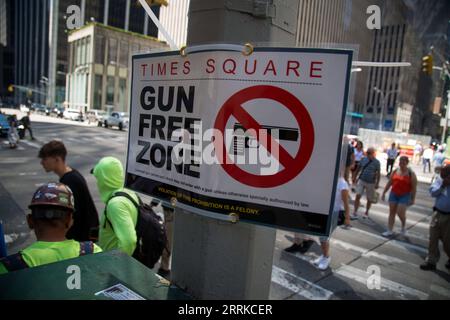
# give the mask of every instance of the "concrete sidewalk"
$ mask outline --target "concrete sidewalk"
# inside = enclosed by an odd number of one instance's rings
[[[41,114],[36,113],[31,111],[30,120],[33,126],[33,122],[54,123],[73,125],[86,127],[97,126],[97,123],[90,123],[89,125],[87,121],[82,122],[59,118],[52,116],[48,116]],[[16,115],[19,120],[27,114],[17,109],[12,109],[2,108],[1,110],[4,114],[9,115]]]

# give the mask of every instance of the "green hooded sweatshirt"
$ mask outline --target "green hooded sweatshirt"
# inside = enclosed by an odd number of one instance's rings
[[[105,214],[103,214],[100,220],[99,241],[99,246],[105,251],[115,249],[119,249],[131,256],[135,250],[137,239],[135,229],[138,211],[131,201],[124,197],[117,196],[108,201],[115,192],[120,191],[129,193],[138,203],[138,198],[134,192],[123,188],[124,182],[124,173],[122,165],[118,159],[111,157],[103,157],[94,168],[93,173],[97,180],[97,185],[102,202],[108,203],[106,210],[109,223],[105,220]]]

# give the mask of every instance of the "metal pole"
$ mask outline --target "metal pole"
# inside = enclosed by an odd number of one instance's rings
[[[276,229],[239,222],[235,224],[193,214],[184,210],[176,209],[174,218],[172,270],[172,282],[178,286],[185,289],[197,299],[231,299],[235,300],[250,299],[268,299],[270,290]],[[188,45],[216,42],[243,43],[250,41],[257,42],[268,42],[279,29],[271,24],[271,17],[261,17],[257,18],[244,12],[238,11],[243,7],[237,5],[237,1],[230,2],[219,0],[191,0],[189,12]],[[286,32],[276,34],[279,40],[281,36],[284,43],[295,46],[296,35]],[[268,6],[272,1],[266,0]],[[249,4],[253,1],[244,1]]]
[[[382,123],[384,110],[385,106],[385,94],[380,89],[379,94],[381,95],[381,99],[382,99],[380,116],[379,131],[383,131],[383,127]]]

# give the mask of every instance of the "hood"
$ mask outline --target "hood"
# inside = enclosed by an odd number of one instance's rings
[[[93,174],[97,181],[97,185],[101,200],[105,203],[109,198],[113,192],[118,190],[122,188],[124,184],[124,173],[123,168],[121,162],[117,158],[111,157],[104,157],[97,163],[93,170]]]

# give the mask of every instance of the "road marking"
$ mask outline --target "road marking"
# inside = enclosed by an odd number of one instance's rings
[[[401,295],[399,296],[403,299],[417,298],[421,300],[427,300],[429,295],[421,291],[415,289],[387,279],[382,277],[380,278],[381,291],[387,291],[394,292]],[[334,273],[353,280],[365,285],[367,285],[367,280],[370,274],[365,271],[356,268],[351,266],[344,265],[334,271]]]
[[[406,223],[407,221],[407,228],[412,226],[416,227],[429,228],[429,224],[424,222],[418,222],[423,219],[429,217],[429,215],[422,215],[420,220],[414,220],[407,218]],[[369,217],[374,215],[382,218],[386,219],[386,225],[389,214],[384,212],[379,211],[375,209],[371,209],[369,212]],[[407,217],[408,215],[409,211],[408,213],[407,211]]]
[[[380,240],[387,241],[386,243],[388,243],[406,250],[410,249],[418,252],[427,254],[428,253],[428,249],[417,245],[401,241],[395,239],[391,239],[385,238],[380,235],[375,234],[355,227],[353,227],[347,231],[359,232],[358,233],[373,237]]]
[[[361,247],[336,239],[331,239],[331,243],[341,247],[347,250],[353,251],[361,254],[361,257],[371,258],[375,258],[386,262],[390,265],[397,264],[406,264],[418,269],[419,265],[405,261],[401,259],[380,253]]]
[[[24,143],[34,148],[40,149],[41,147],[41,146],[35,143],[25,140],[21,140],[21,143]]]
[[[333,293],[333,292],[319,286],[309,281],[298,276],[288,272],[274,265],[272,271],[272,282],[273,282],[307,299],[314,300],[329,300]]]
[[[23,172],[19,173],[19,176],[33,176],[37,175],[37,172]]]
[[[438,285],[433,284],[430,286],[430,290],[433,292],[445,297],[450,298],[450,290],[446,288],[442,287]]]
[[[0,163],[3,164],[14,164],[23,163],[27,162],[27,159],[22,157],[19,158],[15,157],[11,157],[7,158],[4,158],[0,159]]]

